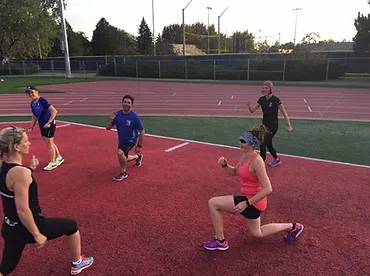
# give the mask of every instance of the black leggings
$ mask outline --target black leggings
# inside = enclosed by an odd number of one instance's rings
[[[266,135],[263,143],[260,144],[260,154],[263,160],[265,161],[266,159],[266,146],[274,159],[277,159],[277,154],[275,148],[273,147],[272,140],[275,135],[277,131],[278,130],[273,130],[275,131],[270,131],[270,134]]]
[[[34,238],[28,230],[22,225],[15,226],[11,227],[4,222],[2,229],[2,235],[4,239],[4,246],[2,260],[0,267],[0,273],[5,276],[11,273],[15,269],[19,262],[23,251],[26,245],[35,243]],[[52,240],[65,235],[69,236],[75,234],[78,230],[77,224],[73,219],[57,218],[35,218],[36,225],[38,226],[40,232],[47,237],[47,240]]]

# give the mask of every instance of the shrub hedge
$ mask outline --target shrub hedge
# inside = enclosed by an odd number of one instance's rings
[[[248,60],[240,60],[234,63],[227,61],[218,62],[214,64],[213,61],[206,61],[202,62],[189,60],[185,63],[184,61],[149,61],[141,60],[137,62],[137,68],[135,62],[125,63],[117,63],[115,68],[113,64],[99,67],[99,75],[104,76],[132,77],[147,78],[191,79],[242,80],[248,80],[248,66],[249,68],[249,80],[263,80],[267,79],[274,80],[283,80],[284,60],[280,59],[264,59],[250,59],[248,64]],[[287,81],[320,81],[326,79],[327,63],[327,59],[285,59],[285,74],[284,79]],[[347,71],[345,62],[334,60],[329,60],[329,66],[328,79],[333,80],[344,76]]]
[[[36,73],[41,72],[41,69],[39,65],[30,63],[26,63],[22,64],[23,63],[11,63],[1,64],[0,62],[0,75],[28,75]]]

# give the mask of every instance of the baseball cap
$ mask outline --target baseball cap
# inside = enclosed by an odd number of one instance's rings
[[[26,87],[25,91],[26,93],[33,90],[37,90],[37,88],[31,85],[30,85]]]

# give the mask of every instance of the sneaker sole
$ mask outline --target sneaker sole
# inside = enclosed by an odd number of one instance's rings
[[[51,171],[57,168],[57,165],[49,169],[43,168],[44,171]]]
[[[57,166],[59,166],[64,163],[65,160],[64,159],[58,163],[57,162]]]
[[[220,250],[221,251],[225,251],[229,249],[229,246],[224,248],[216,247],[218,248],[211,248],[204,246],[203,245],[204,248],[210,251]]]
[[[274,165],[270,165],[269,163],[268,167],[275,167],[280,165],[281,163],[282,162],[279,163]]]

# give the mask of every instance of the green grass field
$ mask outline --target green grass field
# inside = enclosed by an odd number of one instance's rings
[[[370,145],[369,141],[370,133],[370,122],[364,122],[319,121],[312,120],[291,120],[293,125],[294,131],[291,133],[287,133],[284,128],[285,124],[282,120],[279,132],[274,139],[274,143],[276,150],[280,153],[345,162],[360,164],[365,165],[370,165],[370,157],[369,159]],[[189,139],[233,146],[238,146],[238,138],[241,133],[255,124],[259,124],[261,119],[235,118],[213,118],[191,117],[142,117],[147,133],[166,136]],[[70,121],[104,127],[108,117],[106,116],[58,116],[59,120]],[[0,117],[0,121],[5,121],[30,120],[30,117]]]
[[[96,81],[96,79],[88,78],[75,78],[53,77],[1,77],[4,81],[0,83],[0,94],[6,94],[23,93],[26,86],[31,85],[35,86],[42,85],[46,85],[61,84],[68,83],[87,82]],[[56,93],[58,92],[52,91],[43,91],[43,93]]]
[[[241,85],[260,85],[263,81],[221,81],[201,80],[197,80],[157,79],[116,78],[112,77],[97,77],[75,78],[71,78],[47,76],[27,76],[7,77],[5,76],[0,78],[5,81],[0,82],[0,94],[6,94],[23,93],[26,86],[31,85],[37,86],[42,85],[61,84],[82,82],[105,81],[109,80],[128,81],[162,82],[191,83],[218,84]],[[292,86],[303,87],[307,86],[314,87],[326,87],[349,88],[370,88],[370,82],[367,84],[352,82],[341,83],[335,82],[322,83],[314,82],[286,82],[274,81],[274,86]],[[54,91],[45,91],[44,89],[43,93],[58,93]]]

